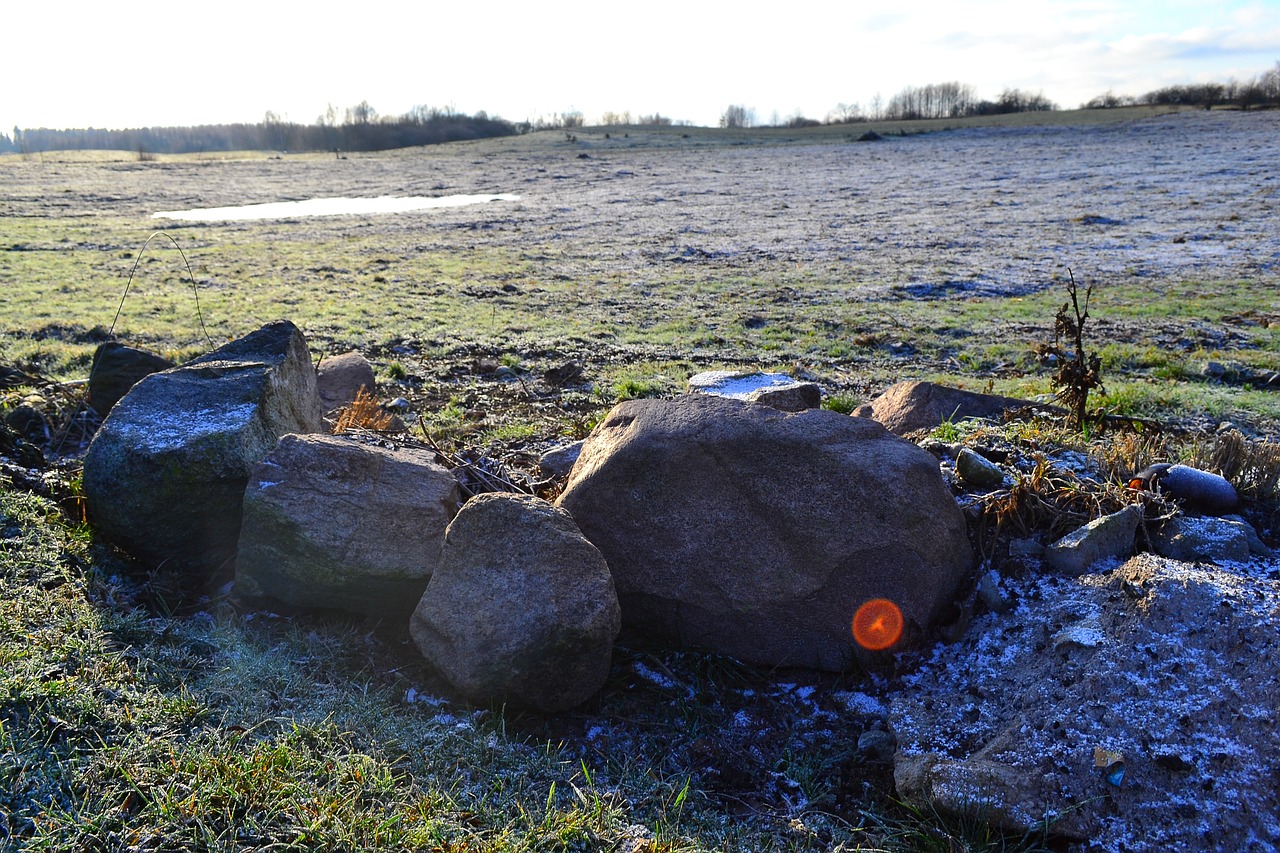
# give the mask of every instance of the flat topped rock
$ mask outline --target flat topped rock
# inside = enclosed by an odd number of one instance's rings
[[[755,372],[745,373],[737,371],[706,371],[690,377],[687,383],[687,391],[765,404],[783,411],[799,411],[819,407],[821,403],[821,390],[815,383],[799,381],[786,374]]]

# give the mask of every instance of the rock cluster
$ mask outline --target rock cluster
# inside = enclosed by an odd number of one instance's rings
[[[763,666],[847,670],[911,648],[923,650],[914,667],[885,690],[889,717],[858,739],[859,755],[892,759],[898,796],[937,812],[979,816],[1014,832],[1048,831],[1109,849],[1194,846],[1206,838],[1230,850],[1280,837],[1273,759],[1280,751],[1273,710],[1280,702],[1280,570],[1250,525],[1236,516],[1143,518],[1142,498],[1045,546],[1029,537],[1009,543],[1008,557],[975,576],[964,511],[1028,473],[999,448],[936,446],[942,461],[873,420],[807,407],[795,412],[707,393],[619,404],[582,444],[546,456],[547,475],[568,480],[556,506],[529,495],[482,494],[459,507],[457,478],[421,449],[319,434],[321,401],[300,331],[280,322],[193,362],[142,378],[112,409],[85,462],[90,514],[104,532],[147,561],[209,574],[235,557],[237,594],[293,607],[338,608],[407,626],[422,657],[452,695],[475,704],[505,704],[551,714],[581,705],[605,684],[616,639],[709,649]],[[903,432],[1010,405],[916,388],[892,419]],[[1214,475],[1189,469],[1164,482],[1189,511],[1208,487],[1216,510],[1232,505]],[[1088,469],[1066,453],[1046,464]]]
[[[296,608],[334,608],[395,621],[413,614],[412,631],[425,657],[460,695],[474,702],[508,702],[544,710],[567,708],[599,689],[621,624],[637,639],[719,651],[756,664],[843,670],[920,642],[945,617],[973,564],[965,524],[932,456],[873,422],[800,405],[798,412],[707,394],[622,403],[561,466],[573,466],[558,508],[532,497],[477,498],[459,511],[457,479],[423,449],[382,446],[319,433],[321,404],[338,405],[371,381],[369,364],[355,353],[326,360],[319,384],[300,330],[281,321],[192,362],[145,377],[118,402],[91,446],[84,473],[90,512],[103,531],[143,560],[210,576],[235,561],[237,595]],[[871,640],[855,638],[855,615],[868,601],[886,603],[889,611],[874,611],[879,632]]]

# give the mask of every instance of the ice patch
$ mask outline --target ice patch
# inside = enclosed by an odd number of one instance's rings
[[[633,663],[633,669],[637,675],[658,686],[666,688],[673,688],[677,686],[676,682],[650,668],[641,662],[637,661]]]
[[[880,700],[862,692],[854,691],[852,692],[841,692],[833,694],[833,698],[838,702],[848,711],[852,713],[873,716],[884,715],[887,711],[887,706]]]
[[[351,198],[341,197],[212,208],[201,208],[177,211],[160,211],[152,214],[152,218],[192,221],[241,221],[323,216],[389,214],[408,213],[427,209],[456,207],[499,201],[519,201],[521,196],[504,193],[500,194],[466,194],[437,197],[405,197],[385,196],[370,198]]]
[[[439,707],[446,704],[446,700],[426,694],[419,693],[416,688],[410,687],[406,692],[404,699],[406,704],[424,704],[433,707]]]

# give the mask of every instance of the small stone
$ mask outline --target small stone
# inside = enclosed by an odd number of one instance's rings
[[[1142,514],[1141,509],[1134,504],[1119,511],[1094,520],[1050,545],[1046,550],[1046,562],[1054,571],[1073,577],[1085,574],[1093,563],[1103,559],[1127,556],[1133,547],[1136,529]]]
[[[151,374],[174,367],[175,363],[161,356],[112,341],[100,345],[94,352],[87,392],[89,403],[100,416],[105,417],[118,401],[140,380]]]
[[[1209,517],[1192,518],[1183,516],[1167,521],[1152,537],[1152,546],[1156,553],[1169,558],[1185,562],[1206,561],[1216,563],[1228,561],[1240,562],[1248,560],[1250,553],[1249,534],[1253,528],[1245,522]]]
[[[1237,522],[1241,524],[1249,545],[1249,551],[1252,556],[1268,558],[1275,556],[1275,551],[1266,545],[1260,538],[1255,528],[1242,517],[1238,515],[1221,516],[1223,520]]]
[[[0,365],[0,389],[8,389],[36,385],[37,380],[19,369],[4,365]]]
[[[889,732],[878,730],[870,730],[862,733],[858,738],[857,747],[859,753],[868,759],[875,761],[888,762],[892,760],[896,746],[893,735]]]
[[[1029,538],[1012,539],[1009,544],[1009,553],[1011,558],[1038,558],[1043,556],[1045,549],[1044,545],[1034,538]]]
[[[543,375],[544,381],[553,386],[562,387],[572,384],[581,380],[584,373],[583,365],[575,361],[570,361],[561,365],[546,370]]]
[[[1215,379],[1221,379],[1227,374],[1227,367],[1218,361],[1207,361],[1201,368],[1200,374],[1206,378]]]
[[[969,448],[962,448],[957,457],[956,464],[957,472],[966,483],[977,488],[994,488],[1003,482],[1005,472],[1000,467]]]
[[[329,415],[354,402],[361,389],[371,396],[375,393],[376,383],[372,366],[363,355],[355,350],[322,359],[317,368],[317,391],[325,414]]]
[[[953,447],[949,444],[933,437],[927,437],[916,443],[920,447],[933,455],[940,460],[945,457],[953,455]]]
[[[1010,609],[1011,603],[999,587],[997,574],[993,572],[985,572],[979,578],[977,588],[978,597],[988,609],[996,613],[1004,613]]]
[[[569,475],[581,452],[584,442],[580,440],[567,445],[554,448],[543,454],[539,461],[539,467],[543,476],[554,479],[563,479]]]
[[[33,406],[25,403],[16,407],[7,413],[4,418],[5,425],[24,438],[29,441],[42,444],[50,438],[50,433],[48,425],[42,413]]]

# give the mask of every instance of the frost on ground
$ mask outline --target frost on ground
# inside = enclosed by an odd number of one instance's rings
[[[899,794],[946,811],[981,814],[1014,830],[1033,831],[1049,821],[1050,832],[1087,840],[1091,850],[1207,849],[1264,850],[1280,845],[1280,740],[1275,713],[1280,704],[1280,562],[1233,563],[1222,566],[1182,563],[1143,554],[1114,569],[1073,579],[1040,577],[1006,581],[1017,606],[1003,614],[989,613],[976,620],[960,643],[938,646],[918,670],[905,678],[891,700],[890,719],[898,744],[895,773]]]

